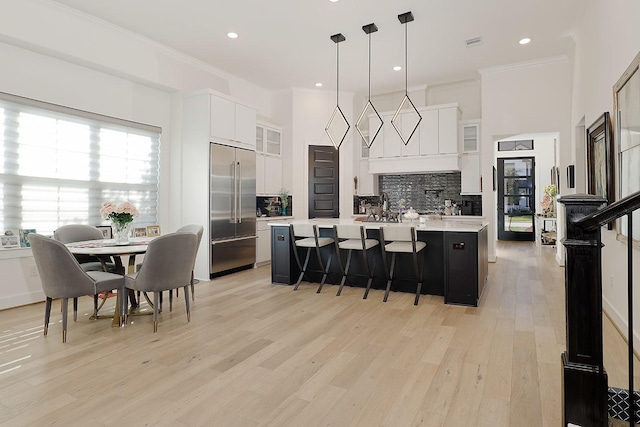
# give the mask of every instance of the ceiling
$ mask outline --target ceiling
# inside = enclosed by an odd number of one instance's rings
[[[366,94],[368,89],[368,37],[362,30],[363,25],[375,23],[380,31],[371,34],[371,88],[372,95],[405,90],[405,71],[392,71],[394,65],[405,65],[405,27],[407,31],[408,88],[479,79],[479,69],[561,55],[569,53],[573,46],[572,32],[583,12],[584,0],[340,0],[334,3],[327,0],[239,0],[223,2],[219,0],[111,0],[107,1],[55,0],[59,4],[78,10],[144,36],[269,90],[276,91],[293,87],[315,89],[315,82],[324,82],[323,90],[336,90],[336,45],[329,36],[341,32],[347,39],[339,45],[340,90]],[[403,26],[396,16],[411,10],[415,20]],[[472,48],[465,47],[465,40],[482,36],[482,44]],[[530,37],[533,42],[524,46],[517,44],[522,37]],[[238,39],[230,39],[225,35],[231,31],[238,33]]]

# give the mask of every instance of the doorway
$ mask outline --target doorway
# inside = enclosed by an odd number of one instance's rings
[[[497,172],[498,190],[497,216],[498,224],[498,240],[535,241],[535,223],[534,219],[535,211],[535,157],[516,157],[514,158],[497,158],[498,168]]]
[[[309,146],[308,159],[309,159],[308,196],[308,218],[337,218],[340,216],[339,207],[339,151],[331,146]]]

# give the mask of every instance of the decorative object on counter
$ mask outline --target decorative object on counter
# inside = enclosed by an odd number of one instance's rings
[[[553,184],[549,184],[544,189],[544,195],[540,205],[542,209],[544,215],[548,217],[555,217],[555,200],[557,193],[557,187]]]
[[[400,137],[405,146],[406,146],[418,128],[422,119],[421,115],[411,100],[408,94],[408,51],[407,22],[413,22],[414,18],[411,11],[398,15],[399,22],[404,25],[405,33],[405,94],[391,121],[392,125]],[[398,116],[407,102],[417,116],[417,120],[408,138],[405,138],[396,123]]]
[[[1,242],[2,248],[12,248],[19,247],[20,245],[18,238],[19,237],[15,234],[13,230],[6,230],[4,234],[1,237]]]
[[[288,206],[288,202],[289,192],[286,188],[281,188],[279,193],[281,205],[281,214],[282,216],[286,216],[286,211]]]
[[[20,246],[23,247],[31,247],[31,244],[30,244],[28,235],[32,233],[36,233],[36,229],[19,229],[20,242]]]
[[[418,219],[419,215],[418,212],[415,211],[413,207],[410,207],[408,211],[404,214],[404,218],[407,219],[412,222],[416,219]]]
[[[343,34],[339,33],[330,37],[332,41],[336,44],[336,59],[337,57],[336,66],[336,106],[332,114],[330,119],[325,128],[325,131],[336,149],[339,149],[347,134],[350,128],[351,127],[339,105],[339,43],[346,40]],[[339,142],[338,142],[333,138],[331,130],[334,124],[334,120],[337,116],[339,117],[342,125],[346,125],[346,128]]]
[[[358,193],[358,177],[356,176],[354,176],[354,194],[357,195]]]
[[[452,205],[452,201],[448,199],[444,201],[444,215],[451,215],[453,214]]]
[[[125,201],[117,205],[110,201],[104,202],[100,212],[103,218],[112,221],[112,226],[113,238],[116,244],[125,245],[129,243],[129,237],[131,230],[131,224],[134,218],[139,216],[139,212],[135,206],[128,201]]]
[[[371,101],[371,33],[379,31],[378,30],[377,26],[373,23],[361,27],[368,36],[368,99],[366,104],[361,113],[356,125],[356,129],[367,146],[370,148],[381,130],[383,126],[383,121],[377,110]],[[379,123],[372,138],[371,135],[371,128],[367,138],[360,129],[360,122],[365,118],[370,125],[371,122],[369,118],[371,113],[375,114],[379,122]],[[356,189],[357,191],[357,184]]]

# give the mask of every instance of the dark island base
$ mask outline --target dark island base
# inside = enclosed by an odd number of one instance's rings
[[[486,227],[478,233],[431,231],[418,231],[418,240],[428,243],[426,249],[420,252],[418,259],[422,273],[423,282],[421,294],[445,296],[445,303],[476,306],[487,277]],[[289,228],[285,226],[271,226],[272,245],[271,249],[272,257],[271,267],[273,283],[289,285],[295,283],[300,273],[295,258],[290,240]],[[410,257],[400,254],[396,259],[396,271],[392,286],[392,291],[416,293],[416,282]],[[381,252],[379,246],[367,251],[370,263],[374,271],[373,289],[385,290],[387,281],[383,265]],[[345,285],[365,288],[367,279],[361,251],[353,251],[349,279]],[[333,254],[327,282],[338,285],[342,277],[336,257],[335,246],[331,245],[321,249],[323,261]],[[319,272],[310,272],[304,280],[319,283],[323,274]],[[312,251],[310,263],[310,270],[321,270],[315,255]],[[367,238],[379,239],[379,231],[375,229],[367,229]],[[331,228],[320,228],[320,236],[333,237]],[[341,251],[343,266],[346,261],[347,251]],[[306,249],[298,249],[302,261],[306,253]],[[326,287],[323,292],[332,290]]]

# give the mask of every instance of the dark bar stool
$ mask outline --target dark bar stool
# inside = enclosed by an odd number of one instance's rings
[[[326,280],[331,262],[332,254],[330,254],[325,268],[321,255],[320,248],[332,244],[334,240],[328,237],[319,237],[317,224],[290,224],[291,240],[295,247],[294,250],[295,259],[301,272],[293,291],[297,290],[304,276],[307,272],[311,251],[315,248],[316,255],[323,275],[317,293],[320,293]],[[307,248],[304,264],[302,264],[298,253],[297,248]]]
[[[393,226],[380,227],[380,239],[382,243],[382,256],[384,268],[388,279],[385,293],[383,301],[387,301],[388,296],[395,272],[396,255],[400,253],[412,254],[412,263],[417,283],[416,293],[414,305],[418,304],[422,283],[422,275],[418,263],[418,253],[426,247],[426,243],[421,241],[416,241],[416,235],[415,228],[398,225],[391,225]],[[388,252],[392,253],[392,257],[390,270],[389,271],[386,256]]]
[[[369,265],[367,250],[379,245],[379,241],[375,239],[367,239],[365,230],[363,226],[353,225],[334,225],[334,237],[338,261],[342,274],[342,279],[337,294],[339,296],[348,277],[353,250],[360,251],[363,256],[364,264],[368,277],[368,281],[363,299],[366,299],[373,279],[373,271]],[[340,253],[340,249],[348,250],[346,265],[343,268],[342,259]]]

